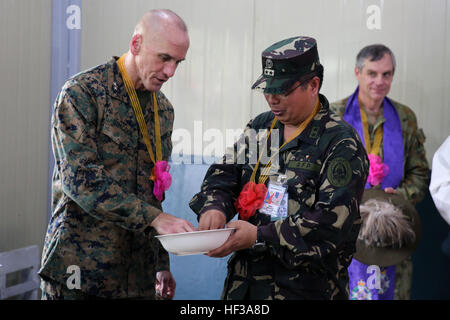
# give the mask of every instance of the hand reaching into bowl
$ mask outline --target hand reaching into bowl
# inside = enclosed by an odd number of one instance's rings
[[[209,230],[220,229],[224,228],[226,223],[226,218],[225,214],[220,211],[215,209],[211,209],[206,211],[200,215],[199,224],[199,231],[205,230]]]
[[[161,213],[152,221],[151,226],[155,228],[159,235],[176,233],[196,231],[196,228],[188,221],[174,216],[166,213]]]

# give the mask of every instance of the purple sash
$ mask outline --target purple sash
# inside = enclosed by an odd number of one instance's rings
[[[394,296],[395,270],[396,265],[377,269],[353,259],[348,269],[349,275],[350,300],[393,300]],[[404,154],[401,122],[396,110],[391,101],[386,96],[383,101],[383,113],[385,120],[383,127],[383,162],[389,166],[389,173],[381,183],[381,188],[391,187],[395,189],[399,186],[403,178]],[[347,102],[344,118],[358,133],[364,146],[365,142],[358,99],[359,85],[356,90]],[[367,181],[365,188],[368,189],[372,187]],[[374,286],[374,279],[380,280]],[[377,272],[373,270],[379,270],[382,272]]]
[[[404,153],[402,131],[400,119],[395,108],[390,100],[386,96],[383,101],[383,112],[385,119],[383,126],[383,162],[389,166],[389,173],[383,180],[381,183],[381,188],[391,187],[395,189],[398,187],[403,178],[404,158]],[[358,133],[364,145],[365,143],[358,99],[359,85],[356,90],[350,98],[348,99],[344,116],[344,120],[348,122]],[[366,182],[366,189],[372,188],[370,184]]]

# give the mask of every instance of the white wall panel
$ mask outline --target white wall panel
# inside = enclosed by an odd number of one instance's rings
[[[287,0],[232,0],[227,2],[211,0],[194,0],[150,1],[90,0],[83,2],[83,24],[82,69],[101,63],[111,55],[119,55],[127,49],[130,37],[136,22],[145,11],[152,8],[169,8],[178,13],[186,22],[190,30],[191,44],[186,61],[179,68],[174,78],[166,84],[163,90],[175,106],[175,128],[186,128],[194,140],[194,121],[201,121],[203,132],[214,127],[221,130],[242,128],[249,119],[268,109],[262,94],[250,90],[251,85],[261,72],[260,55],[263,49],[278,40],[297,35],[309,35],[317,38],[320,57],[325,67],[325,79],[322,92],[331,101],[347,96],[356,88],[356,82],[353,71],[356,54],[363,46],[373,43],[385,43],[396,53],[398,64],[390,96],[408,105],[415,111],[427,137],[426,148],[429,161],[439,145],[450,132],[448,124],[450,119],[449,102],[449,81],[446,75],[449,71],[449,27],[450,9],[448,0],[345,0],[333,1],[325,0],[309,1]],[[374,13],[367,9],[374,4],[380,11],[380,28],[369,30],[367,23]]]
[[[47,219],[47,194],[49,135],[50,58],[51,28],[51,0],[1,0],[0,5],[0,41],[2,49],[0,53],[0,106],[1,110],[0,125],[0,251],[4,251],[35,244],[42,247]]]

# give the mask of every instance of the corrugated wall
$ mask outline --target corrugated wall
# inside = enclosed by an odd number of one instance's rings
[[[411,106],[427,136],[426,148],[429,161],[437,148],[450,133],[450,80],[446,75],[450,74],[450,2],[446,0],[343,0],[336,1],[322,0],[313,1],[285,0],[233,0],[227,1],[195,0],[133,1],[107,0],[83,1],[82,58],[82,69],[103,62],[112,55],[119,55],[126,50],[136,22],[145,11],[152,8],[170,8],[179,14],[186,22],[190,30],[191,46],[186,60],[179,68],[175,76],[163,89],[175,106],[175,128],[186,128],[190,133],[193,142],[194,121],[201,121],[202,131],[214,128],[221,130],[242,128],[250,118],[267,109],[265,101],[261,94],[250,90],[250,86],[261,72],[260,52],[277,40],[297,35],[309,35],[317,38],[320,57],[325,67],[325,78],[322,92],[332,101],[348,96],[357,87],[353,69],[356,54],[363,46],[373,43],[385,43],[396,53],[398,65],[389,97]]]
[[[0,252],[34,244],[42,245],[47,221],[47,193],[49,138],[49,119],[51,44],[51,0],[0,0],[0,7],[0,153]]]
[[[119,55],[126,50],[135,24],[145,11],[152,8],[170,8],[184,18],[190,30],[191,44],[186,61],[181,64],[175,76],[163,89],[176,108],[175,129],[186,128],[194,140],[194,123],[200,124],[203,131],[215,128],[223,132],[227,129],[241,129],[250,118],[267,109],[263,96],[249,89],[261,71],[260,52],[274,41],[294,35],[309,35],[317,37],[321,59],[325,67],[325,80],[322,92],[332,101],[350,94],[356,85],[353,73],[355,55],[360,48],[369,43],[382,42],[391,47],[397,56],[398,66],[390,96],[408,105],[415,111],[427,137],[426,148],[429,161],[437,148],[450,133],[450,81],[447,75],[450,74],[450,3],[446,0],[335,0],[300,1],[296,0],[230,0],[225,2],[216,0],[83,0],[82,5],[82,39],[81,70],[103,62],[113,55]],[[0,5],[1,76],[0,81],[0,252],[31,244],[42,244],[46,225],[48,164],[48,135],[50,103],[51,23],[51,0],[1,0]]]

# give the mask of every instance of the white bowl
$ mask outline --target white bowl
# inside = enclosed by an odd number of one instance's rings
[[[176,255],[186,255],[203,254],[219,247],[224,243],[235,229],[236,228],[226,228],[220,229],[198,231],[163,235],[155,236],[158,238],[165,250]]]

